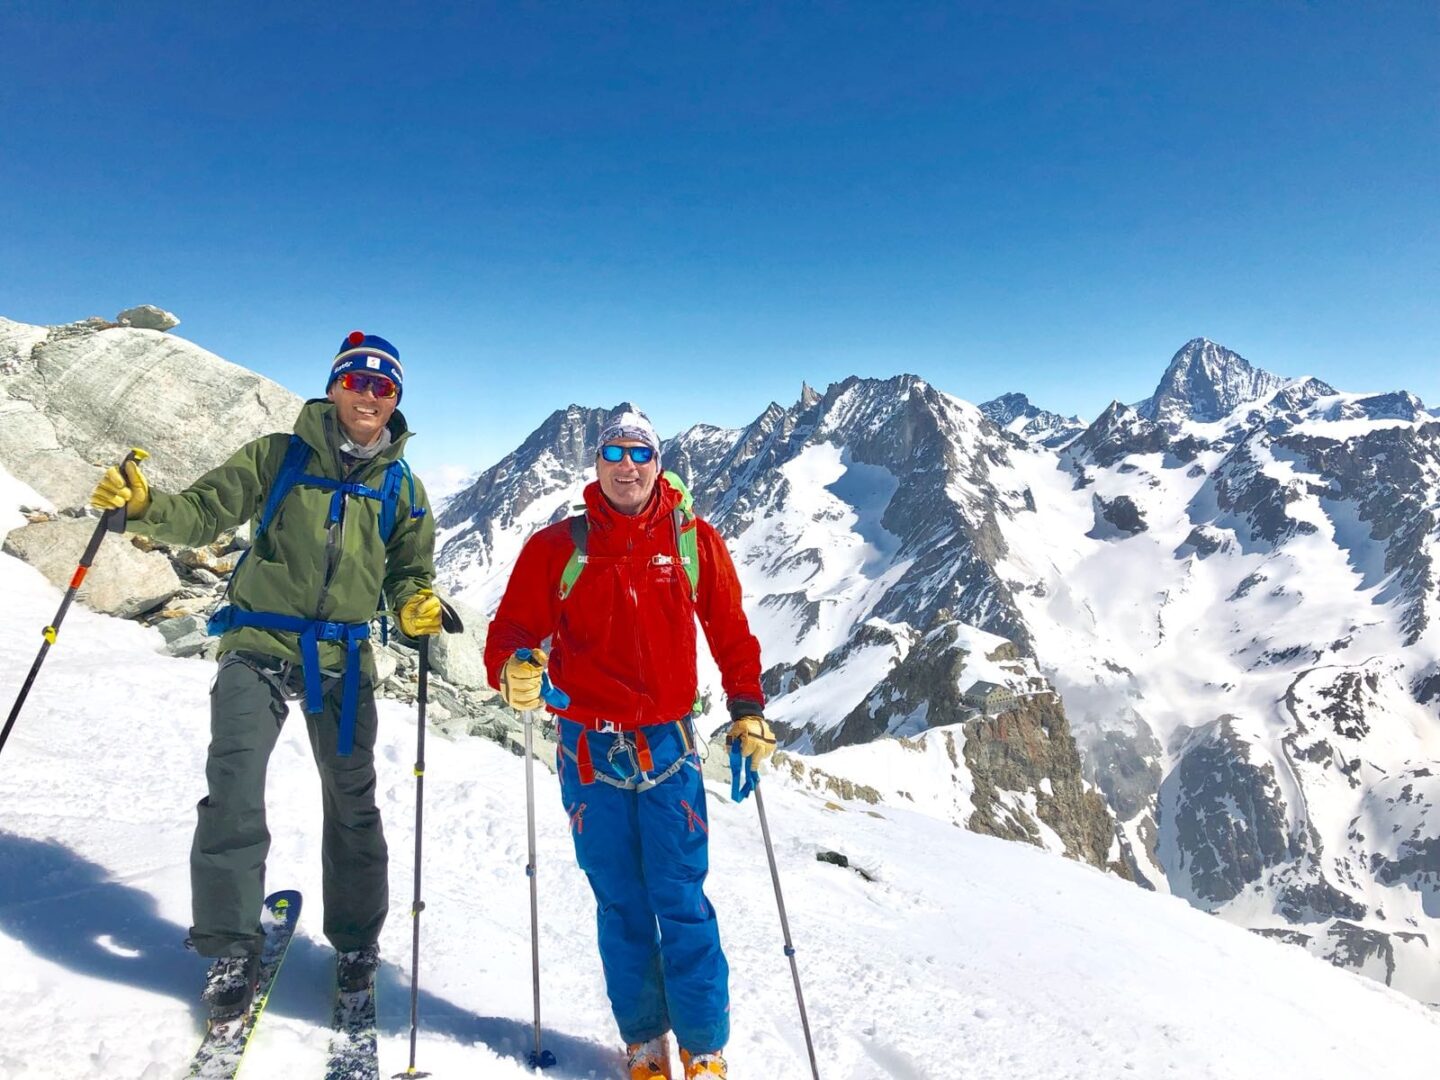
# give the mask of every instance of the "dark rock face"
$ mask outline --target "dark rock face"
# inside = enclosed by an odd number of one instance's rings
[[[1140,415],[1161,424],[1176,424],[1185,420],[1212,422],[1222,419],[1244,403],[1262,398],[1283,386],[1287,380],[1253,367],[1238,354],[1203,338],[1190,340],[1176,353],[1152,397],[1136,406]]]
[[[1142,721],[1137,720],[1138,730],[1133,734],[1112,730],[1102,732],[1100,739],[1087,746],[1087,772],[1105,795],[1108,803],[1122,822],[1129,820],[1152,803],[1159,790],[1163,773],[1158,762],[1162,750],[1149,727]]]
[[[1293,923],[1319,922],[1335,917],[1350,919],[1364,919],[1368,910],[1365,906],[1339,890],[1322,878],[1318,877],[1307,882],[1287,885],[1278,894],[1277,909],[1286,919]]]
[[[1251,543],[1263,543],[1272,547],[1293,536],[1314,533],[1317,529],[1311,522],[1291,517],[1287,508],[1307,494],[1315,493],[1303,481],[1282,482],[1266,472],[1247,441],[1234,450],[1217,473],[1214,485],[1215,500],[1220,510],[1241,518],[1249,525]]]
[[[1073,442],[1066,447],[1064,457],[1076,464],[1092,463],[1101,467],[1108,467],[1130,455],[1166,452],[1170,446],[1170,439],[1166,431],[1117,401],[1112,404]]]
[[[1146,531],[1147,526],[1144,514],[1130,496],[1122,495],[1108,501],[1098,496],[1091,496],[1097,517],[1097,523],[1090,536],[1121,535],[1125,536],[1134,535]],[[1102,527],[1101,521],[1111,527],[1107,530]]]
[[[1038,817],[1062,838],[1068,856],[1130,877],[1124,867],[1107,861],[1115,831],[1114,822],[1101,794],[1084,788],[1078,751],[1060,702],[1052,696],[1028,699],[1017,708],[996,716],[970,720],[965,725],[964,759],[975,781],[975,812],[966,826],[971,830],[999,837],[1039,844],[1039,833],[1027,816],[1015,813],[1000,796],[1001,791],[1035,791]]]
[[[1395,951],[1390,936],[1380,931],[1359,926],[1353,923],[1341,920],[1336,922],[1329,930],[1329,947],[1324,957],[1336,966],[1358,969],[1364,968],[1372,958],[1377,958],[1384,966],[1385,974],[1384,981],[1388,986],[1393,979],[1395,968]]]
[[[1303,847],[1289,836],[1284,802],[1271,763],[1254,763],[1251,745],[1236,733],[1233,717],[1222,717],[1193,733],[1177,768],[1162,782],[1160,800],[1161,826],[1173,829],[1180,861],[1171,874],[1184,873],[1200,905],[1212,908],[1234,899],[1246,885],[1259,880],[1265,870],[1299,857]]]
[[[1193,528],[1182,545],[1176,552],[1176,557],[1183,557],[1188,554],[1186,548],[1192,549],[1195,554],[1202,559],[1224,549],[1230,540],[1224,531],[1212,526],[1201,525]]]
[[[1292,433],[1277,444],[1301,458],[1324,483],[1327,497],[1355,504],[1358,520],[1369,526],[1371,539],[1385,545],[1383,573],[1398,575],[1393,586],[1406,603],[1402,621],[1406,645],[1416,642],[1430,622],[1429,608],[1437,591],[1437,578],[1427,540],[1437,528],[1435,478],[1440,467],[1440,423],[1425,423],[1415,427],[1380,428],[1343,442]]]
[[[819,663],[807,657],[795,663],[774,665],[762,674],[761,684],[767,700],[772,700],[811,682],[819,672]]]
[[[1010,431],[1016,430],[1016,421],[1024,418],[1024,423],[1018,426],[1017,435],[1026,441],[1052,448],[1060,447],[1072,439],[1086,426],[1076,417],[1067,417],[1035,407],[1023,393],[1009,393],[978,406],[981,412],[998,427]]]

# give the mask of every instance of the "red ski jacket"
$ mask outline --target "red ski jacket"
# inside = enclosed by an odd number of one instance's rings
[[[553,684],[571,697],[568,709],[549,711],[594,727],[607,720],[622,730],[678,720],[690,713],[697,691],[695,616],[699,621],[719,668],[732,716],[759,712],[763,706],[759,646],[743,613],[740,583],[725,544],[708,521],[695,520],[700,574],[695,598],[685,568],[670,560],[678,555],[672,515],[681,496],[661,477],[648,509],[635,516],[621,515],[609,505],[595,481],[585,489],[587,562],[566,599],[559,594],[563,572],[575,547],[567,519],[532,534],[523,547],[488,632],[485,660],[490,685],[497,689],[503,663],[519,648],[536,648],[552,637],[548,671]]]

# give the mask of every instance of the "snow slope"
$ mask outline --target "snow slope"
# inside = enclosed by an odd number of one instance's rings
[[[1164,1077],[1285,1080],[1406,1076],[1440,1056],[1440,1018],[1384,987],[1073,862],[960,830],[919,812],[826,802],[776,775],[763,788],[823,1076],[831,1080]],[[189,920],[187,853],[204,760],[210,663],[163,657],[157,632],[73,608],[0,764],[0,1078],[179,1078],[201,1028],[196,995],[205,963],[181,947]],[[419,1067],[440,1076],[521,1077],[531,1036],[523,763],[484,740],[427,744],[426,843]],[[734,807],[714,787],[710,804],[713,843],[710,887],[732,966],[733,1077],[806,1076],[806,1059],[753,801]],[[308,900],[300,931],[243,1075],[317,1076],[323,1059],[332,957],[321,936],[318,787],[297,712],[272,757],[270,885],[302,888]],[[537,775],[545,1045],[560,1059],[550,1078],[616,1077],[620,1067],[594,946],[593,903],[573,860],[554,778],[542,767]],[[412,870],[414,712],[382,702],[379,793],[392,852],[392,916],[383,935],[381,1071],[388,1077],[408,1064],[409,893]],[[18,687],[60,596],[31,569],[0,555],[0,688]],[[820,849],[839,850],[876,880],[814,859]]]

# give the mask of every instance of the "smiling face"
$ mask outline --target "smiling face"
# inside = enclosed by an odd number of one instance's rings
[[[619,462],[612,463],[597,454],[596,464],[598,477],[602,492],[612,507],[622,514],[633,515],[640,513],[648,503],[654,490],[659,472],[658,456],[643,465],[634,462],[627,453]],[[632,439],[613,440],[610,444],[625,447],[646,445],[643,441]]]
[[[398,397],[376,398],[371,390],[356,392],[345,390],[338,378],[329,388],[327,396],[336,406],[337,416],[346,436],[359,447],[366,447],[374,443],[388,423],[398,404]]]

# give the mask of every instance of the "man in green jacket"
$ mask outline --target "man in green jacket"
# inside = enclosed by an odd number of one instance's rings
[[[211,693],[211,736],[206,769],[209,794],[200,801],[191,858],[193,920],[189,938],[201,955],[214,958],[203,993],[215,1021],[245,1014],[258,981],[265,860],[269,846],[264,800],[266,767],[292,699],[300,698],[323,788],[324,829],[322,847],[325,934],[338,952],[337,976],[344,991],[370,986],[378,963],[377,940],[388,909],[387,853],[376,797],[374,668],[367,638],[384,598],[409,637],[439,633],[441,604],[432,593],[434,526],[423,489],[401,458],[409,433],[398,405],[404,384],[397,350],[386,339],[356,331],[345,338],[331,368],[326,399],[311,399],[301,410],[292,435],[279,432],[254,440],[180,493],[153,491],[135,462],[108,471],[91,498],[97,509],[127,508],[127,529],[169,544],[196,546],[212,542],[221,532],[252,522],[251,547],[232,575],[227,604],[211,620],[211,633],[221,633],[219,667]]]

